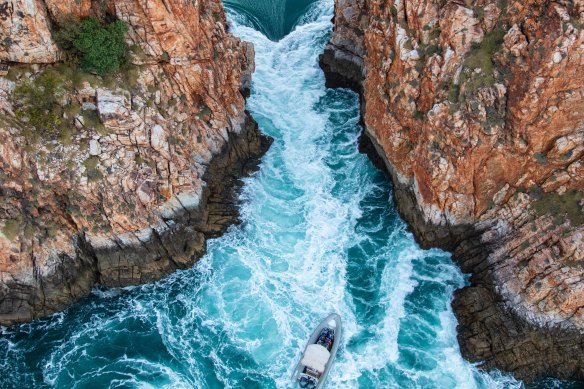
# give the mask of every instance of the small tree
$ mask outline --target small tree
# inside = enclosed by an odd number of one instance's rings
[[[69,14],[59,21],[59,29],[53,33],[53,38],[61,50],[63,50],[67,56],[69,61],[78,62],[78,58],[80,54],[76,48],[74,42],[76,38],[80,35],[81,22],[75,15]]]
[[[101,75],[109,74],[117,72],[126,61],[127,50],[124,38],[128,28],[125,22],[118,20],[110,23],[106,25],[102,25],[96,17],[89,17],[80,21],[72,17],[68,17],[61,21],[61,27],[55,34],[55,40],[62,50],[66,52],[70,55],[77,58],[83,71],[95,72]]]

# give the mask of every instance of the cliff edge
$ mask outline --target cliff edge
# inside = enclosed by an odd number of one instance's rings
[[[487,369],[500,368],[528,381],[546,376],[584,380],[584,84],[584,1],[458,1],[408,0],[404,1],[336,0],[334,34],[320,60],[330,87],[350,87],[361,93],[364,127],[369,143],[392,176],[397,206],[422,246],[451,250],[463,271],[472,274],[471,285],[455,293],[453,307],[459,322],[458,337],[463,356]]]
[[[235,192],[243,175],[252,171],[269,145],[245,110],[244,95],[248,95],[254,64],[253,46],[228,34],[221,0],[112,1],[68,0],[11,0],[0,6],[0,324],[9,325],[50,314],[87,295],[96,284],[118,287],[154,281],[175,270],[191,266],[206,250],[205,240],[223,232],[229,225],[238,221]]]

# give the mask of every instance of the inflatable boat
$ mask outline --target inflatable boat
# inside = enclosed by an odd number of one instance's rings
[[[331,314],[318,325],[312,334],[296,368],[292,377],[293,381],[298,383],[299,387],[310,389],[319,389],[323,387],[339,347],[342,332],[341,319],[338,314]]]

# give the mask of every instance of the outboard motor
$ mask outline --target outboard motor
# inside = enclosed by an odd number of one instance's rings
[[[302,376],[299,381],[299,385],[301,388],[312,389],[316,387],[316,382],[312,379],[306,376]]]

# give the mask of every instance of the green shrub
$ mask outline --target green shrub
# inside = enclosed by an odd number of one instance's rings
[[[81,30],[80,34],[74,42],[77,49],[81,54],[81,68],[89,72],[93,70],[102,75],[116,72],[125,63],[126,57],[126,48],[124,36],[127,31],[127,26],[125,22],[119,21],[115,21],[104,27],[100,24],[98,20],[90,17],[84,20],[81,25]]]
[[[140,67],[134,65],[126,64],[121,68],[123,77],[123,81],[126,90],[130,90],[134,89],[138,85],[138,81],[140,77]]]
[[[88,180],[90,183],[101,181],[103,178],[103,174],[97,169],[88,169],[86,173]]]
[[[93,129],[101,135],[107,135],[107,129],[101,122],[97,111],[93,110],[83,110],[82,113],[84,127],[87,128]]]
[[[58,134],[60,128],[63,124],[62,115],[62,100],[65,93],[64,81],[58,73],[51,69],[48,69],[32,81],[28,80],[22,82],[15,89],[12,95],[12,99],[16,108],[15,113],[17,119],[22,122],[27,128],[37,130],[30,134],[35,141],[40,136],[50,136]]]
[[[440,46],[436,44],[432,44],[427,47],[425,51],[425,55],[429,57],[437,53],[440,53],[441,51],[441,50]]]
[[[212,112],[210,108],[208,106],[204,105],[197,115],[198,119],[204,119],[212,114]]]
[[[426,116],[424,112],[420,111],[416,111],[413,117],[417,120],[424,120],[425,116]]]
[[[59,47],[59,48],[63,50],[66,55],[68,60],[77,62],[78,58],[79,52],[75,45],[75,41],[81,33],[81,22],[78,18],[71,14],[66,16],[59,21],[59,29],[53,33],[53,38]]]
[[[540,200],[544,197],[544,193],[541,187],[537,185],[534,185],[530,187],[527,192],[531,198],[532,198],[539,201]]]
[[[397,9],[393,4],[390,9],[391,15],[395,18],[397,18],[398,14],[398,10]]]
[[[99,162],[99,158],[96,156],[91,156],[83,162],[83,164],[87,169],[88,170],[92,170],[96,168]]]
[[[486,34],[480,44],[474,45],[471,51],[464,62],[464,68],[460,76],[460,85],[465,84],[465,96],[473,93],[482,87],[487,86],[491,86],[495,84],[493,55],[500,50],[502,45],[505,32],[502,28],[498,28]],[[480,69],[480,72],[475,72],[476,69]]]
[[[63,128],[61,128],[59,136],[59,141],[62,145],[66,146],[70,146],[73,142],[73,138],[77,130],[74,126],[70,125],[72,126],[66,126]]]
[[[493,67],[492,57],[496,52],[500,50],[505,33],[504,29],[497,28],[496,29],[486,34],[481,43],[477,46],[475,46],[465,61],[465,65],[471,69],[475,69],[479,68],[488,73],[492,73]]]
[[[26,239],[30,239],[29,240],[33,238],[36,230],[35,229],[33,224],[29,223],[27,223],[24,229],[24,235]]]
[[[5,77],[9,80],[15,82],[21,74],[21,70],[19,67],[15,66],[11,66],[6,76]]]
[[[48,237],[52,238],[56,237],[60,229],[59,227],[60,227],[56,222],[50,221],[48,222],[47,222],[45,226],[46,228],[46,233],[48,236]]]
[[[437,28],[433,29],[429,36],[429,39],[432,40],[439,38],[441,34],[441,29],[439,27],[435,27]]]
[[[68,54],[68,56],[77,60],[84,71],[95,72],[101,75],[110,74],[118,71],[122,65],[126,62],[127,52],[124,36],[127,31],[127,24],[122,21],[115,21],[103,26],[96,17],[89,17],[80,21],[72,17],[67,17],[60,22],[60,29],[54,34],[56,43]]]
[[[76,102],[72,102],[63,107],[64,111],[68,118],[74,118],[80,114],[81,112],[81,106],[80,104]]]
[[[2,232],[6,238],[12,241],[15,239],[19,232],[20,226],[20,224],[18,220],[10,219],[5,221],[5,224],[2,230]]]
[[[457,85],[453,83],[451,83],[448,90],[448,99],[450,103],[455,104],[459,102],[459,97],[460,89],[459,85]]]
[[[84,82],[88,82],[90,85],[95,86],[99,84],[100,82],[99,78],[97,76],[86,73],[80,70],[76,70],[78,71],[75,71],[72,77],[73,86],[76,88],[80,88],[82,87]]]
[[[476,18],[480,20],[484,20],[484,8],[481,6],[476,6],[474,7],[473,8],[473,13],[475,17]]]
[[[534,159],[539,163],[545,165],[547,165],[548,161],[548,159],[546,155],[542,153],[535,153],[534,155]]]
[[[129,49],[138,59],[143,60],[147,59],[147,55],[144,51],[140,45],[135,45],[132,45]]]
[[[570,21],[574,28],[580,29],[584,28],[584,23],[580,22],[578,18],[576,17],[572,17],[571,16]]]
[[[539,216],[547,215],[551,215],[555,217],[557,223],[561,224],[567,217],[574,227],[584,225],[584,214],[580,205],[580,203],[584,198],[584,192],[573,190],[560,195],[555,192],[543,194],[541,198],[533,203],[533,207]]]

